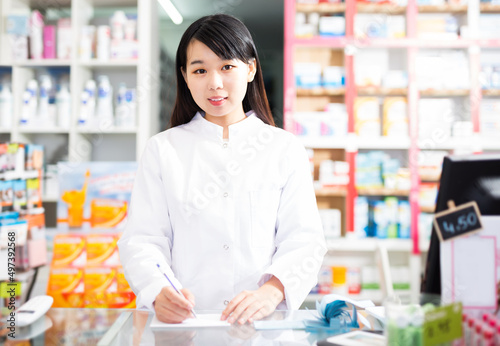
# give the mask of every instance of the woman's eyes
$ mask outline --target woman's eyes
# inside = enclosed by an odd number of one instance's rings
[[[224,65],[221,69],[221,70],[226,71],[233,69],[236,66],[232,65]],[[195,74],[203,74],[207,72],[205,69],[198,69],[192,72]]]

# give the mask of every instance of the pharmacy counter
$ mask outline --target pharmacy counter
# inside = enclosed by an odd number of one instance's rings
[[[285,344],[302,345],[315,345],[318,340],[325,339],[328,335],[323,334],[309,333],[303,330],[268,330],[258,331],[254,329],[253,325],[235,325],[225,328],[210,328],[153,330],[148,327],[154,315],[145,311],[118,309],[91,309],[51,308],[46,315],[29,327],[17,328],[14,339],[5,339],[5,330],[3,330],[0,342],[6,345],[16,345],[22,340],[31,339],[31,345],[121,345],[257,345]],[[313,319],[313,311],[300,310],[296,311],[277,311],[265,319],[280,320],[287,318],[294,319]],[[214,311],[197,311],[198,314],[209,313],[221,313]]]

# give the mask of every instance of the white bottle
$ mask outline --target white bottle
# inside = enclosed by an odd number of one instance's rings
[[[85,91],[83,91],[81,95],[80,107],[78,121],[78,126],[84,127],[89,125],[89,118],[90,120],[89,113],[89,94]]]
[[[50,127],[49,120],[50,119],[49,112],[49,95],[52,88],[52,83],[50,77],[46,75],[42,75],[40,78],[40,88],[39,97],[38,112],[39,126],[46,127]]]
[[[42,14],[38,10],[34,10],[31,14],[30,21],[30,54],[32,59],[43,59],[43,31],[44,23]]]
[[[128,110],[126,102],[126,97],[127,89],[125,83],[120,83],[117,94],[116,110],[115,119],[115,125],[120,128],[124,127],[124,121],[128,116]]]
[[[13,111],[13,107],[12,94],[10,88],[6,83],[0,89],[0,127],[6,129],[10,129],[12,125]]]
[[[88,94],[87,103],[87,112],[88,120],[92,119],[95,115],[96,110],[97,94],[97,86],[95,81],[93,80],[88,80],[86,83],[84,91]]]
[[[32,122],[36,115],[38,107],[38,82],[33,79],[28,81],[28,84],[26,90],[23,95],[23,104],[21,117],[20,124],[23,125],[32,125]]]
[[[56,96],[57,118],[57,126],[63,129],[67,129],[70,127],[71,107],[71,98],[68,86],[69,84],[63,83],[60,88]]]
[[[113,96],[112,87],[109,80],[108,76],[103,75],[98,77],[98,89],[97,110],[96,114],[99,126],[99,129],[107,129],[111,127],[114,123],[113,106]]]
[[[110,31],[110,27],[106,25],[102,25],[97,27],[97,46],[96,50],[97,54],[97,59],[105,61],[109,60],[110,56],[110,48],[111,42]]]

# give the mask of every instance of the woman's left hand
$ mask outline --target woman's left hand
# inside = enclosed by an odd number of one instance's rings
[[[222,313],[221,320],[228,320],[229,324],[238,321],[239,324],[243,324],[247,321],[251,323],[255,320],[258,320],[269,315],[274,312],[277,306],[284,298],[284,289],[282,284],[274,275],[269,281],[264,284],[258,289],[254,291],[245,290],[240,293],[234,298],[229,303],[226,308]]]

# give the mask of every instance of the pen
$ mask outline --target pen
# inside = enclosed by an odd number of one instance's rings
[[[182,292],[177,289],[173,283],[169,278],[161,269],[159,264],[157,264],[157,266],[160,271],[165,277],[169,282],[175,291],[183,297],[185,298],[185,297],[182,293]],[[191,309],[191,312],[196,319],[197,317],[197,316],[193,309]]]

